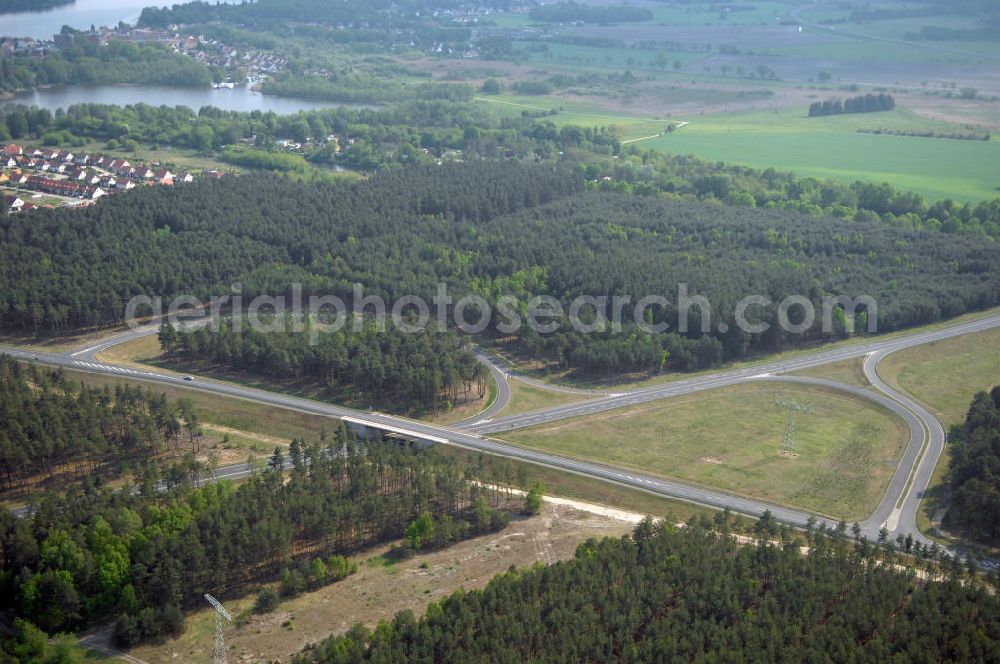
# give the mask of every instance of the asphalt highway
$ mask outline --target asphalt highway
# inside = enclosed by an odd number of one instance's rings
[[[494,399],[487,408],[471,417],[455,425],[461,427],[471,425],[494,417],[504,410],[509,403],[512,395],[508,375],[482,350],[477,348],[475,351],[477,359],[488,368],[493,379],[497,391]]]
[[[863,357],[872,353],[886,354],[915,346],[989,329],[1000,326],[1000,314],[989,317],[918,333],[896,336],[888,339],[845,345],[828,350],[805,354],[791,358],[762,363],[740,369],[710,373],[677,381],[641,388],[596,399],[507,417],[496,418],[469,428],[478,433],[493,433],[536,425],[563,419],[695,392],[764,379],[774,375],[798,371],[848,359]]]
[[[910,398],[889,388],[876,374],[878,361],[898,350],[1000,326],[1000,314],[985,318],[912,334],[844,346],[734,370],[723,371],[505,418],[491,418],[489,411],[476,416],[476,423],[442,426],[375,412],[366,412],[215,380],[99,362],[96,355],[114,345],[153,333],[155,325],[111,337],[94,346],[71,354],[49,353],[0,347],[0,351],[25,361],[184,387],[332,417],[351,417],[379,426],[405,430],[415,435],[447,440],[449,444],[593,477],[666,497],[757,516],[768,510],[780,521],[803,527],[812,516],[807,512],[746,497],[597,463],[550,454],[485,437],[487,433],[510,430],[705,390],[754,381],[778,380],[820,385],[868,398],[902,417],[911,430],[907,448],[876,511],[861,524],[865,535],[873,539],[884,524],[893,536],[908,533],[925,542],[916,527],[916,510],[944,444],[943,428],[933,415]],[[776,375],[866,355],[865,372],[877,392],[816,378]],[[244,463],[218,469],[214,477],[238,479],[251,473]],[[498,389],[498,396],[490,410],[498,413],[509,398],[509,386]],[[499,386],[506,386],[506,374],[494,364],[487,362]],[[816,522],[834,526],[834,521],[820,517]]]

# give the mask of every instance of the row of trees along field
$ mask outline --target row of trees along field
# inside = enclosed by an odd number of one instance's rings
[[[757,662],[853,661],[858,662],[914,661],[943,662],[993,661],[1000,657],[1000,603],[988,588],[957,575],[940,582],[917,579],[912,571],[893,570],[891,550],[851,541],[841,530],[814,535],[808,555],[801,554],[798,540],[780,540],[764,519],[758,527],[756,544],[739,544],[729,534],[723,517],[713,523],[690,522],[686,528],[645,520],[630,537],[587,541],[578,547],[574,559],[549,565],[509,571],[494,578],[483,590],[461,591],[429,605],[420,619],[407,610],[371,631],[360,625],[302,652],[295,664],[343,664],[357,662],[423,661],[574,662],[728,661]]]
[[[570,1],[534,6],[529,13],[530,18],[536,21],[569,23],[574,22],[609,24],[625,22],[641,22],[653,19],[653,13],[648,9],[623,5],[591,6]]]
[[[950,501],[944,520],[946,525],[956,528],[976,539],[993,544],[1000,538],[1000,387],[994,387],[990,393],[980,392],[973,399],[964,423],[952,427],[948,436]]]
[[[500,119],[481,104],[427,100],[398,104],[383,110],[324,109],[285,116],[262,112],[238,113],[205,107],[196,113],[184,107],[77,105],[55,112],[15,105],[0,111],[0,140],[53,137],[74,142],[90,139],[175,145],[203,150],[220,150],[252,137],[258,149],[275,153],[275,160],[256,160],[249,166],[281,170],[302,170],[301,159],[284,160],[276,145],[278,137],[305,143],[302,155],[307,162],[320,167],[333,163],[364,171],[435,162],[437,152],[448,149],[461,150],[466,159],[533,161],[574,164],[576,176],[592,187],[620,192],[722,202],[730,206],[789,209],[811,215],[880,222],[908,229],[1000,237],[1000,198],[975,204],[950,201],[927,202],[920,194],[898,190],[886,183],[846,183],[797,177],[789,173],[732,166],[640,148],[639,142],[621,146],[622,129],[615,127],[592,128],[567,125],[558,128],[551,120],[528,117]],[[337,153],[337,144],[326,139],[333,132],[344,149]]]
[[[355,284],[391,303],[413,294],[431,303],[444,282],[455,300],[467,293],[481,295],[493,309],[503,295],[516,298],[522,327],[505,337],[530,353],[546,352],[557,361],[592,374],[663,370],[665,349],[669,368],[697,370],[756,351],[770,351],[850,333],[863,320],[834,315],[828,333],[819,314],[804,333],[791,336],[778,326],[778,302],[790,295],[804,295],[821,314],[824,295],[869,296],[877,303],[877,331],[888,332],[996,305],[1000,296],[1000,245],[959,234],[942,243],[936,234],[848,220],[815,218],[780,209],[748,209],[596,190],[581,193],[582,182],[569,169],[504,162],[391,170],[359,183],[301,183],[273,177],[228,178],[132,193],[84,210],[15,215],[0,220],[0,327],[10,330],[53,330],[121,322],[125,302],[136,294],[210,296],[231,293],[230,284],[240,281],[245,304],[257,294],[292,297],[292,284],[301,283],[303,295],[336,295],[352,308]],[[698,306],[688,309],[688,334],[646,334],[632,322],[633,310],[626,306],[622,330],[609,325],[588,334],[574,330],[566,315],[557,318],[557,333],[538,336],[527,323],[527,304],[536,295],[553,295],[565,305],[578,295],[609,296],[603,315],[612,319],[612,296],[629,297],[632,304],[649,295],[662,295],[668,302],[645,310],[650,322],[679,329],[679,283],[711,302],[709,329],[703,333]],[[764,333],[743,332],[735,323],[736,302],[750,293],[772,301],[749,314],[771,325]],[[492,336],[507,319],[496,314],[484,334]],[[595,312],[582,309],[583,323]]]
[[[235,329],[232,319],[223,320],[216,331],[206,326],[188,333],[179,332],[171,325],[163,326],[159,334],[161,345],[169,358],[181,360],[204,359],[232,368],[283,379],[294,378],[326,387],[329,397],[337,401],[356,400],[363,394],[367,402],[380,404],[391,402],[397,410],[435,410],[471,397],[482,398],[487,390],[489,375],[485,366],[478,362],[468,345],[468,340],[452,330],[440,332],[432,327],[418,333],[407,333],[389,323],[382,331],[373,321],[357,327],[349,320],[337,333],[318,333],[310,329],[315,323],[307,320],[298,332],[290,317],[262,321],[269,327],[278,331],[256,331],[245,321]]]
[[[885,93],[869,93],[864,95],[848,98],[844,100],[828,100],[811,104],[809,111],[809,117],[844,114],[865,113],[887,111],[895,109],[895,100],[892,95]]]
[[[292,470],[283,472],[286,454],[277,448],[266,469],[238,487],[226,481],[197,487],[202,468],[194,459],[186,459],[188,474],[178,477],[152,464],[137,473],[136,491],[103,489],[92,486],[41,496],[31,516],[21,520],[5,509],[0,514],[0,610],[11,611],[48,632],[71,630],[117,617],[116,633],[122,643],[181,631],[183,610],[198,604],[206,591],[221,597],[287,575],[291,590],[300,587],[293,577],[321,567],[313,562],[319,557],[329,569],[329,555],[347,553],[380,542],[401,538],[409,531],[417,537],[414,547],[444,546],[459,538],[503,528],[508,518],[497,510],[520,509],[525,500],[509,491],[516,479],[508,463],[487,458],[463,467],[432,450],[417,452],[393,443],[360,442],[342,425],[334,435],[318,442],[293,441],[286,455]],[[45,403],[36,411],[43,420],[60,420],[66,407],[59,402]],[[0,419],[2,436],[19,427],[17,420]],[[308,585],[325,581],[327,574],[301,580]],[[21,375],[22,391],[37,389]]]

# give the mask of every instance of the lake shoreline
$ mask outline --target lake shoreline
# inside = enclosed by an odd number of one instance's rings
[[[225,111],[250,112],[273,112],[279,115],[290,115],[298,112],[338,108],[361,109],[380,109],[385,105],[342,103],[331,101],[266,94],[250,86],[242,85],[232,89],[216,88],[212,85],[198,86],[180,86],[152,84],[108,84],[76,85],[44,85],[0,96],[0,104],[7,106],[19,104],[31,107],[45,108],[53,112],[79,104],[89,103],[122,106],[144,103],[153,106],[184,106],[196,113],[203,107],[210,106]]]

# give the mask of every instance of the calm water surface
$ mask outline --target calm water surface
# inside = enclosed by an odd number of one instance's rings
[[[343,104],[315,100],[288,98],[262,94],[245,87],[238,87],[232,90],[207,87],[202,88],[148,85],[101,85],[97,86],[61,86],[38,89],[20,94],[4,102],[38,106],[53,111],[81,103],[95,103],[117,105],[144,103],[155,106],[187,106],[196,111],[203,106],[211,105],[224,110],[243,111],[272,111],[279,114],[288,114],[300,111],[343,106],[362,109],[367,106]]]
[[[167,6],[180,3],[176,0],[169,2],[158,2],[154,0],[77,0],[72,4],[40,12],[25,12],[0,15],[0,35],[31,37],[38,39],[50,39],[65,25],[82,30],[103,25],[111,27],[116,25],[121,21],[134,24],[145,6]]]

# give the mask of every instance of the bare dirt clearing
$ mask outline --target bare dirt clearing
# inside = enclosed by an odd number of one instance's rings
[[[620,536],[631,531],[642,515],[612,508],[569,500],[548,498],[540,516],[516,520],[499,533],[467,540],[441,551],[422,554],[404,562],[388,564],[381,556],[389,547],[369,550],[353,559],[360,565],[357,573],[343,581],[282,603],[275,613],[251,617],[241,628],[227,628],[225,635],[231,661],[251,663],[287,658],[311,642],[318,642],[333,633],[342,633],[358,621],[371,627],[407,608],[420,615],[429,601],[441,599],[460,588],[467,590],[484,587],[491,578],[511,566],[524,567],[538,562],[551,563],[572,557],[578,544],[590,537]],[[153,664],[210,660],[212,649],[212,613],[208,610],[189,616],[184,636],[161,644],[138,647],[131,654]],[[235,613],[253,606],[253,593],[239,600],[226,600],[227,607]]]

